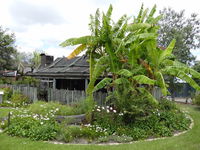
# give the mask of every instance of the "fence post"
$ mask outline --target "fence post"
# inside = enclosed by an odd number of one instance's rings
[[[10,111],[8,114],[8,128],[10,126],[10,122],[11,116]]]

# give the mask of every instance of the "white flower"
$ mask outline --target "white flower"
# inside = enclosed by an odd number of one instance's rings
[[[102,110],[98,109],[96,110],[99,112]]]
[[[118,111],[114,110],[112,111],[115,113]]]
[[[111,108],[108,106],[107,106],[106,105],[107,109]]]
[[[108,108],[107,111],[108,114],[110,112]]]
[[[122,116],[123,114],[124,113],[119,113],[119,116]]]
[[[43,122],[39,123],[42,125],[43,125]]]
[[[105,109],[103,105],[102,107],[103,111]]]
[[[2,120],[1,125],[5,125],[5,124]]]
[[[113,110],[112,106],[111,108],[110,106],[110,110]]]

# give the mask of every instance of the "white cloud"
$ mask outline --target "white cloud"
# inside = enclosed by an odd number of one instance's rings
[[[108,8],[110,3],[112,3],[114,8],[113,13],[114,20],[120,17],[124,14],[132,15],[136,15],[142,3],[144,3],[145,7],[151,8],[155,4],[157,4],[158,10],[166,7],[170,7],[178,11],[185,9],[187,14],[191,14],[193,12],[199,13],[199,4],[197,0],[184,1],[182,0],[139,0],[86,0],[18,0],[0,0],[1,5],[0,6],[0,25],[10,28],[11,31],[15,33],[17,41],[18,49],[21,51],[28,51],[30,52],[36,49],[44,50],[48,54],[55,55],[56,57],[65,56],[72,51],[72,47],[65,48],[61,48],[57,45],[63,41],[68,38],[81,36],[89,34],[88,24],[89,22],[89,15],[94,14],[97,8],[100,8],[101,11],[106,11]],[[196,54],[200,55],[199,53],[193,53]]]

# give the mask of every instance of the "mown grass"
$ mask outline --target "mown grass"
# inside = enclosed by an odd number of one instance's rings
[[[108,150],[160,150],[199,150],[200,148],[200,137],[199,139],[200,133],[200,108],[195,106],[191,106],[181,105],[181,107],[189,112],[194,121],[194,127],[186,133],[176,137],[170,137],[165,139],[161,139],[154,141],[141,141],[134,143],[130,144],[112,145],[59,145],[51,144],[49,143],[32,141],[27,139],[14,137],[11,137],[5,134],[0,134],[0,150],[58,150],[56,149],[63,150]]]

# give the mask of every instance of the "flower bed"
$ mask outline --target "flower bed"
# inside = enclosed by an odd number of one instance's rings
[[[176,107],[176,105],[169,101],[163,100],[156,109],[153,109],[148,115],[134,118],[131,119],[128,112],[118,112],[114,107],[110,106],[95,106],[93,112],[93,118],[90,124],[84,122],[80,123],[85,116],[86,115],[71,115],[67,117],[63,115],[59,124],[57,120],[58,116],[59,108],[53,107],[46,112],[38,113],[32,111],[31,106],[27,108],[22,108],[11,112],[11,118],[9,128],[7,121],[2,122],[1,126],[8,135],[15,136],[26,137],[35,140],[54,140],[62,142],[71,143],[107,143],[111,142],[124,143],[144,139],[161,137],[172,136],[174,133],[183,131],[188,129],[191,122],[189,118]],[[47,105],[52,105],[54,106],[59,104],[45,104],[40,102],[40,106],[45,109],[47,108]],[[79,119],[78,125],[72,125],[72,121],[74,117]],[[36,103],[34,107],[37,105]]]

